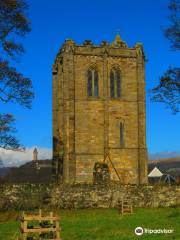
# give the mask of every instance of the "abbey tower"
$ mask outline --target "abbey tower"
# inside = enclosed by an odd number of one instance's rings
[[[57,55],[53,68],[53,168],[55,176],[67,183],[80,182],[92,182],[95,163],[106,161],[109,167],[111,180],[121,180],[122,183],[139,184],[147,183],[147,160],[146,137],[145,89],[144,63],[145,59],[142,44],[138,43],[132,48],[129,48],[125,42],[117,35],[113,43],[110,44],[104,41],[98,46],[87,40],[81,45],[76,44],[73,40],[67,39]],[[111,159],[106,159],[107,154]]]

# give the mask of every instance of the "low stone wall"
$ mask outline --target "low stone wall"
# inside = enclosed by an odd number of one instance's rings
[[[110,185],[89,185],[85,184],[65,185],[56,185],[50,184],[48,185],[38,184],[4,185],[0,185],[0,210],[6,210],[10,209],[23,210],[32,209],[41,207],[60,208],[112,208],[117,207],[119,200],[123,197],[131,199],[134,207],[159,207],[176,206],[180,206],[180,186],[143,186],[121,185],[115,183]]]

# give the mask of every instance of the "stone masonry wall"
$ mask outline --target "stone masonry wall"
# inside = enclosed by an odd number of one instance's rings
[[[112,181],[118,181],[120,176],[122,184],[147,184],[147,163],[145,107],[145,97],[144,54],[142,45],[138,43],[133,47],[128,47],[117,35],[115,41],[111,44],[102,42],[99,46],[86,41],[82,45],[77,44],[71,39],[66,40],[59,52],[53,66],[53,137],[54,141],[53,148],[53,166],[55,174],[65,183],[92,183],[94,166],[98,162],[103,162],[106,155],[110,152],[113,164],[119,176],[112,170],[112,164],[108,163],[110,171],[110,177]],[[88,91],[88,71],[93,68],[98,72],[98,92],[97,96],[89,96]],[[119,91],[119,96],[111,97],[111,74],[114,69],[118,70],[120,74]],[[120,123],[123,123],[123,130],[120,129]],[[123,136],[123,145],[120,137]]]
[[[26,210],[33,209],[41,207],[56,208],[69,208],[67,209],[76,208],[112,208],[117,207],[118,200],[124,197],[131,199],[134,207],[159,207],[176,206],[180,206],[180,186],[148,186],[124,185],[119,185],[114,183],[108,186],[87,184],[64,185],[37,185],[33,184],[11,185],[0,185],[0,210],[3,211],[10,209],[22,210]]]

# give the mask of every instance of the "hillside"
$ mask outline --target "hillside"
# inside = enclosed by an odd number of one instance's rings
[[[40,182],[44,183],[45,182],[50,182],[51,180],[52,171],[51,164],[51,160],[39,160],[37,161],[31,161],[24,164],[19,167],[9,168],[1,168],[0,171],[0,177],[6,182],[20,183],[25,182],[29,182],[33,183]]]
[[[148,163],[151,163],[149,164],[154,163],[156,163],[154,164],[162,162],[160,163],[167,163],[180,162],[180,156],[176,157],[170,158],[162,158],[154,160],[149,160]]]
[[[156,160],[152,160],[148,161],[148,172],[150,172],[155,166],[158,167],[159,170],[163,173],[167,173],[171,174],[175,176],[180,176],[180,155],[179,157],[169,158],[165,158]]]
[[[3,167],[1,168],[0,169],[0,177],[5,177],[3,176],[7,175],[7,173],[12,169],[9,167]]]

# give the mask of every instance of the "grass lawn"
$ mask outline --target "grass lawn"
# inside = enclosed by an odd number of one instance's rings
[[[68,210],[58,210],[57,214],[61,217],[60,223],[62,230],[61,236],[63,240],[114,240],[118,239],[123,240],[150,239],[156,240],[160,239],[165,240],[174,240],[172,239],[180,240],[180,208],[159,208],[155,209],[135,209],[135,213],[131,215],[127,215],[123,216],[119,215],[116,209],[102,209]],[[0,240],[11,240],[14,234],[17,232],[19,225],[18,221],[16,219],[18,213],[14,212],[7,212],[5,213],[0,213]],[[163,228],[170,229],[174,229],[174,232],[171,234],[145,234],[139,237],[134,234],[134,229],[139,226],[144,228],[155,229]]]

